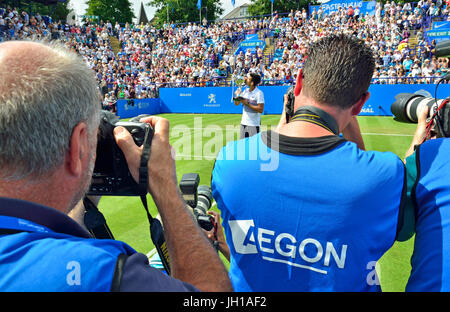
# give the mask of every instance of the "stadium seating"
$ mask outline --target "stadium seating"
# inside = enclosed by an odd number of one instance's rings
[[[310,17],[299,11],[294,14],[280,14],[239,21],[218,21],[205,26],[192,23],[173,25],[158,28],[148,25],[112,25],[108,23],[95,24],[90,22],[83,25],[70,25],[53,21],[48,17],[19,12],[13,8],[0,8],[0,40],[37,39],[60,40],[83,57],[87,63],[96,73],[102,95],[109,94],[108,99],[147,98],[158,97],[158,90],[162,87],[193,87],[229,85],[234,80],[251,72],[258,72],[262,77],[262,83],[268,85],[287,85],[293,83],[298,68],[302,66],[307,50],[308,44],[331,33],[342,32],[354,35],[365,41],[375,51],[377,67],[372,84],[418,83],[432,83],[448,71],[448,61],[436,58],[433,54],[434,43],[425,34],[435,21],[446,21],[449,17],[449,9],[446,3],[429,8],[427,2],[421,1],[410,6],[395,3],[382,5],[378,2],[375,16],[363,15],[356,19],[348,17],[343,10],[329,15],[314,14]],[[259,39],[265,42],[266,51],[260,56],[256,51],[234,54],[248,34],[257,34]],[[114,44],[119,51],[112,50],[110,38],[114,38]]]

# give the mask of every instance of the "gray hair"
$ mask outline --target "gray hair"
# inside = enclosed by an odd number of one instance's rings
[[[20,51],[13,55],[6,45],[6,56],[0,57],[0,178],[7,180],[35,179],[51,173],[62,165],[66,154],[69,148],[72,132],[75,126],[81,122],[86,122],[88,131],[90,143],[97,140],[95,136],[95,131],[98,127],[100,106],[99,93],[94,73],[79,56],[60,45],[55,43],[49,44],[41,42],[26,42],[37,46],[28,57],[19,57]]]
[[[306,95],[321,103],[331,106],[337,106],[344,109],[350,107],[358,101],[368,90],[375,67],[375,62],[372,50],[360,40],[354,37],[341,34],[339,35],[332,35],[319,40],[312,44],[309,48],[308,54],[303,67],[303,89]]]

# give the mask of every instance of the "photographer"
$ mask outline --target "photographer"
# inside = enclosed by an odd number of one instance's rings
[[[264,132],[248,139],[228,143],[217,156],[212,175],[212,191],[221,215],[231,259],[229,273],[235,291],[381,291],[375,270],[375,264],[395,241],[401,211],[405,169],[401,160],[395,154],[361,150],[363,143],[356,117],[369,97],[368,90],[375,65],[372,51],[361,40],[343,35],[332,35],[321,39],[311,45],[303,67],[298,74],[294,94],[292,115],[282,116],[277,130]],[[265,166],[270,159],[272,166]]]
[[[40,43],[15,41],[0,44],[0,170],[0,291],[230,291],[231,287],[224,267],[211,245],[192,219],[178,191],[174,164],[169,143],[169,122],[160,117],[150,117],[141,121],[152,125],[154,131],[148,168],[148,189],[160,213],[165,229],[167,248],[171,261],[172,277],[150,267],[146,256],[137,252],[123,242],[106,239],[93,239],[85,229],[68,216],[78,214],[73,210],[84,196],[89,187],[96,157],[97,135],[100,118],[98,91],[93,73],[78,56],[59,46]],[[115,127],[114,133],[117,144],[123,152],[132,175],[137,180],[142,148],[135,145],[132,136],[122,127]]]
[[[405,226],[399,237],[400,242],[407,240],[415,234],[414,249],[411,261],[412,270],[405,290],[417,292],[426,291],[437,292],[441,291],[446,292],[450,291],[450,283],[445,279],[450,275],[449,260],[449,254],[447,245],[450,238],[449,225],[450,216],[447,209],[450,205],[449,197],[450,185],[449,181],[450,165],[448,157],[450,149],[450,141],[447,133],[440,138],[430,139],[427,132],[427,119],[430,109],[426,106],[418,115],[418,125],[410,147],[406,154],[406,160],[408,191],[408,200],[405,210]]]

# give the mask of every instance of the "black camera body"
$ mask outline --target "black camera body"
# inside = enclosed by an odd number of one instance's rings
[[[149,124],[136,121],[143,117],[144,115],[139,116],[126,122],[121,122],[117,116],[107,111],[101,111],[101,119],[98,132],[97,155],[90,188],[87,195],[104,196],[138,196],[145,195],[147,192],[142,190],[133,178],[130,172],[124,155],[115,140],[113,131],[116,126],[121,126],[127,129],[133,138],[136,145],[141,146],[147,138],[151,140],[153,133],[153,129]]]
[[[212,200],[212,192],[210,187],[206,185],[199,185],[200,179],[198,173],[188,173],[183,176],[180,182],[179,187],[184,200],[192,210],[193,215],[200,227],[208,231],[212,230],[215,226],[213,217],[206,213],[211,208]]]

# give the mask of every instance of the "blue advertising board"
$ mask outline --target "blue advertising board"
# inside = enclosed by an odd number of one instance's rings
[[[137,116],[141,114],[146,114],[155,115],[161,113],[160,104],[160,99],[150,98],[152,99],[144,99],[122,100],[117,100],[117,115],[121,118],[129,118]]]
[[[435,43],[445,40],[450,39],[450,21],[434,21],[430,30],[426,31],[426,35],[429,41],[434,40],[437,42]]]
[[[433,29],[426,31],[426,35],[429,41],[434,40],[436,41],[436,43],[446,40],[450,39],[450,28],[442,28],[438,29]]]
[[[228,87],[204,87],[200,88],[161,88],[159,91],[160,95],[160,99],[150,99],[129,101],[125,100],[118,101],[118,115],[122,118],[128,118],[143,114],[178,113],[209,114],[242,114],[242,105],[236,106],[232,100],[232,94],[236,88]],[[390,108],[395,101],[395,96],[400,93],[413,93],[419,91],[427,91],[430,95],[434,96],[436,84],[401,84],[399,85],[371,85],[369,89],[370,97],[363,107],[360,114],[362,116],[392,116]],[[281,114],[283,106],[283,97],[289,86],[263,86],[259,87],[263,92],[265,100],[264,114]],[[437,98],[445,98],[450,95],[450,84],[443,84],[438,87],[437,94]]]
[[[354,8],[359,7],[361,15],[367,13],[374,16],[376,8],[376,1],[354,1],[346,0],[348,1],[342,0],[330,0],[332,1],[324,2],[319,5],[309,5],[309,14],[311,14],[315,8],[317,12],[321,6],[324,14],[328,15],[339,10],[339,6],[346,10],[351,6]]]
[[[234,54],[237,55],[242,51],[245,53],[247,49],[251,49],[253,51],[251,52],[256,52],[256,49],[259,45],[261,48],[261,50],[264,50],[266,44],[263,40],[259,40],[258,34],[249,34],[251,35],[246,35],[246,36],[245,40],[240,43]]]
[[[166,113],[237,113],[242,113],[242,107],[236,106],[232,100],[233,87],[202,87],[200,88],[161,88],[159,91],[161,102],[161,112]]]
[[[446,29],[450,29],[450,21],[434,21],[432,27],[433,30],[439,30]]]
[[[390,108],[395,101],[395,96],[401,93],[414,93],[418,91],[426,91],[434,97],[436,86],[435,84],[396,84],[394,85],[372,85],[369,87],[370,97],[361,110],[360,116],[392,116]],[[441,84],[438,88],[436,98],[445,98],[450,96],[450,84]]]

